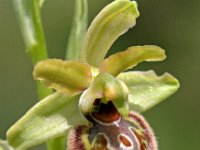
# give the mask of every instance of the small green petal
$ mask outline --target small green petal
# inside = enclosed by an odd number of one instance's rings
[[[118,79],[122,80],[127,86],[129,89],[129,106],[131,110],[139,112],[142,112],[147,110],[159,103],[171,95],[176,92],[179,87],[179,81],[171,75],[167,73],[161,76],[157,76],[153,71],[149,71],[145,72],[133,71],[135,72],[129,72],[121,73],[118,77]]]
[[[90,113],[90,112],[94,110],[93,105],[96,99],[101,99],[101,102],[105,103],[111,100],[121,115],[126,116],[128,113],[128,107],[127,103],[128,97],[128,89],[124,83],[119,80],[116,79],[110,75],[106,73],[104,74],[99,74],[94,80],[92,86],[85,91],[83,93],[80,99],[79,105],[80,109],[83,113],[84,114]]]
[[[34,106],[16,123],[8,130],[7,134],[7,138],[10,145],[19,150],[22,149],[26,149],[34,145],[37,145],[50,139],[62,136],[67,134],[67,131],[70,127],[82,124],[87,124],[87,122],[82,116],[79,111],[78,107],[78,103],[79,95],[74,97],[70,97],[66,95],[57,92],[47,97],[39,102]]]
[[[81,92],[87,88],[90,84],[92,79],[92,75],[90,67],[87,65],[79,62],[71,61],[65,61],[57,59],[50,59],[48,60],[42,61],[37,64],[36,65],[33,72],[33,77],[36,79],[41,81],[46,85],[51,88],[53,88],[66,94],[73,95],[79,94]]]
[[[133,46],[129,48],[128,49],[128,50],[122,52],[118,52],[117,54],[112,55],[103,61],[103,62],[100,67],[100,72],[106,72],[114,76],[116,76],[121,72],[125,70],[135,66],[139,63],[143,61],[161,61],[165,59],[166,58],[165,53],[165,51],[161,48],[157,46],[151,45],[146,45],[144,46]]]
[[[93,66],[98,67],[103,60],[107,52],[119,36],[125,33],[128,29],[133,27],[136,23],[136,19],[139,15],[138,9],[137,8],[137,4],[135,1],[125,0],[116,0],[104,8],[97,16],[94,20],[89,28],[84,41],[83,46],[81,53],[81,60]]]

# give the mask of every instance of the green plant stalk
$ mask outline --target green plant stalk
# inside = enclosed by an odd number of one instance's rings
[[[42,26],[42,23],[40,15],[41,15],[41,8],[44,2],[44,0],[25,0],[27,1],[19,0],[14,0],[14,5],[19,22],[26,50],[34,66],[39,61],[47,59],[48,57],[44,34]],[[87,0],[76,0],[75,10],[75,14],[73,26],[69,40],[67,49],[68,49],[67,53],[68,59],[78,59],[80,54],[80,48],[82,44],[82,42],[80,42],[84,37],[87,27],[87,20],[88,16],[87,5]],[[59,146],[59,150],[64,148],[64,137],[60,137],[55,139],[53,139],[48,142],[47,143],[47,148],[50,150],[57,149]],[[42,99],[52,93],[52,90],[48,89],[44,85],[37,81],[37,87],[38,99]]]
[[[44,1],[42,0],[25,0],[27,1],[21,0],[13,0],[20,27],[25,45],[26,51],[28,54],[34,66],[38,61],[43,60],[48,58],[46,47],[45,40],[43,32],[42,24],[40,16],[40,8],[41,8]],[[49,89],[42,85],[41,83],[37,82],[37,91],[39,99],[42,99],[53,92]]]
[[[42,26],[42,23],[40,15],[40,8],[41,8],[44,1],[45,0],[25,0],[27,1],[19,0],[14,0],[14,5],[19,22],[23,38],[25,45],[26,51],[28,54],[34,66],[37,62],[48,58],[47,50],[45,40],[44,34]],[[37,80],[37,89],[38,99],[42,99],[47,96],[53,92],[52,90],[46,87],[41,83]],[[49,150],[53,150],[54,148],[51,148],[51,144],[52,146],[55,145],[50,143],[60,143],[60,139],[56,139],[54,140],[56,141],[52,140],[49,142],[47,142],[47,147]]]
[[[66,52],[66,58],[69,60],[79,60],[81,48],[82,46],[83,40],[85,36],[87,28],[88,22],[88,5],[87,0],[76,0],[75,3],[75,10],[73,20],[73,22],[70,35],[68,41]]]

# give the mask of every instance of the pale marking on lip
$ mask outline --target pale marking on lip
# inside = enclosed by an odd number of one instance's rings
[[[100,132],[100,133],[97,134],[97,137],[99,135],[103,135],[106,139],[108,143],[107,144],[107,148],[110,150],[115,150],[110,144],[110,140],[109,139],[105,133]]]
[[[139,146],[138,148],[139,150],[141,145],[139,139],[137,137],[133,132],[131,128],[132,128],[134,127],[130,127],[128,128],[131,133],[134,137],[135,140],[137,144],[137,146]]]
[[[127,135],[123,134],[119,134],[117,138],[119,143],[120,143],[120,147],[122,147],[124,149],[129,150],[133,150],[134,146],[134,145],[131,140]],[[123,137],[128,138],[126,139],[130,142],[131,146],[129,147],[128,147],[125,145],[123,143],[120,139],[120,136],[125,136]]]

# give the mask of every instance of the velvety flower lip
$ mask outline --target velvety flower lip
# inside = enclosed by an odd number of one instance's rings
[[[165,52],[162,48],[153,45],[135,46],[131,46],[126,50],[112,55],[105,59],[105,57],[112,44],[116,41],[118,37],[126,32],[136,24],[136,20],[139,16],[139,12],[135,1],[125,0],[115,0],[104,8],[95,18],[88,29],[82,44],[80,58],[79,60],[72,60],[50,59],[41,61],[34,66],[33,77],[43,83],[50,88],[53,88],[56,92],[40,101],[34,106],[15,124],[8,130],[7,137],[10,144],[17,149],[25,149],[31,146],[59,136],[66,136],[67,131],[71,128],[75,127],[70,131],[68,143],[70,144],[69,149],[79,150],[90,149],[94,150],[103,149],[123,149],[146,150],[157,150],[157,146],[153,132],[143,117],[137,113],[146,111],[162,101],[172,94],[179,88],[179,84],[178,80],[168,73],[160,76],[156,75],[153,71],[126,71],[144,61],[161,61],[166,58]]]

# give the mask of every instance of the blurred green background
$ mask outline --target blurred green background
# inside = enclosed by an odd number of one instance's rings
[[[141,64],[135,69],[140,70],[147,70],[154,69],[159,74],[169,72],[175,76],[180,80],[181,86],[178,92],[167,100],[145,113],[143,113],[152,126],[158,139],[160,150],[200,150],[200,87],[200,18],[200,1],[194,0],[138,0],[139,8],[141,15],[137,21],[137,25],[127,33],[119,38],[112,48],[111,53],[121,50],[125,50],[129,46],[134,45],[153,44],[158,45],[166,49],[167,58],[165,61],[156,63],[145,63]],[[33,105],[37,102],[35,83],[32,78],[32,66],[25,52],[18,24],[12,4],[12,0],[0,0],[0,138],[5,139],[6,130],[16,121]],[[50,57],[64,58],[66,43],[70,28],[73,12],[74,0],[47,0],[42,11],[43,23]],[[112,0],[89,0],[90,22],[99,11]],[[43,145],[32,149],[39,150],[44,149]]]

